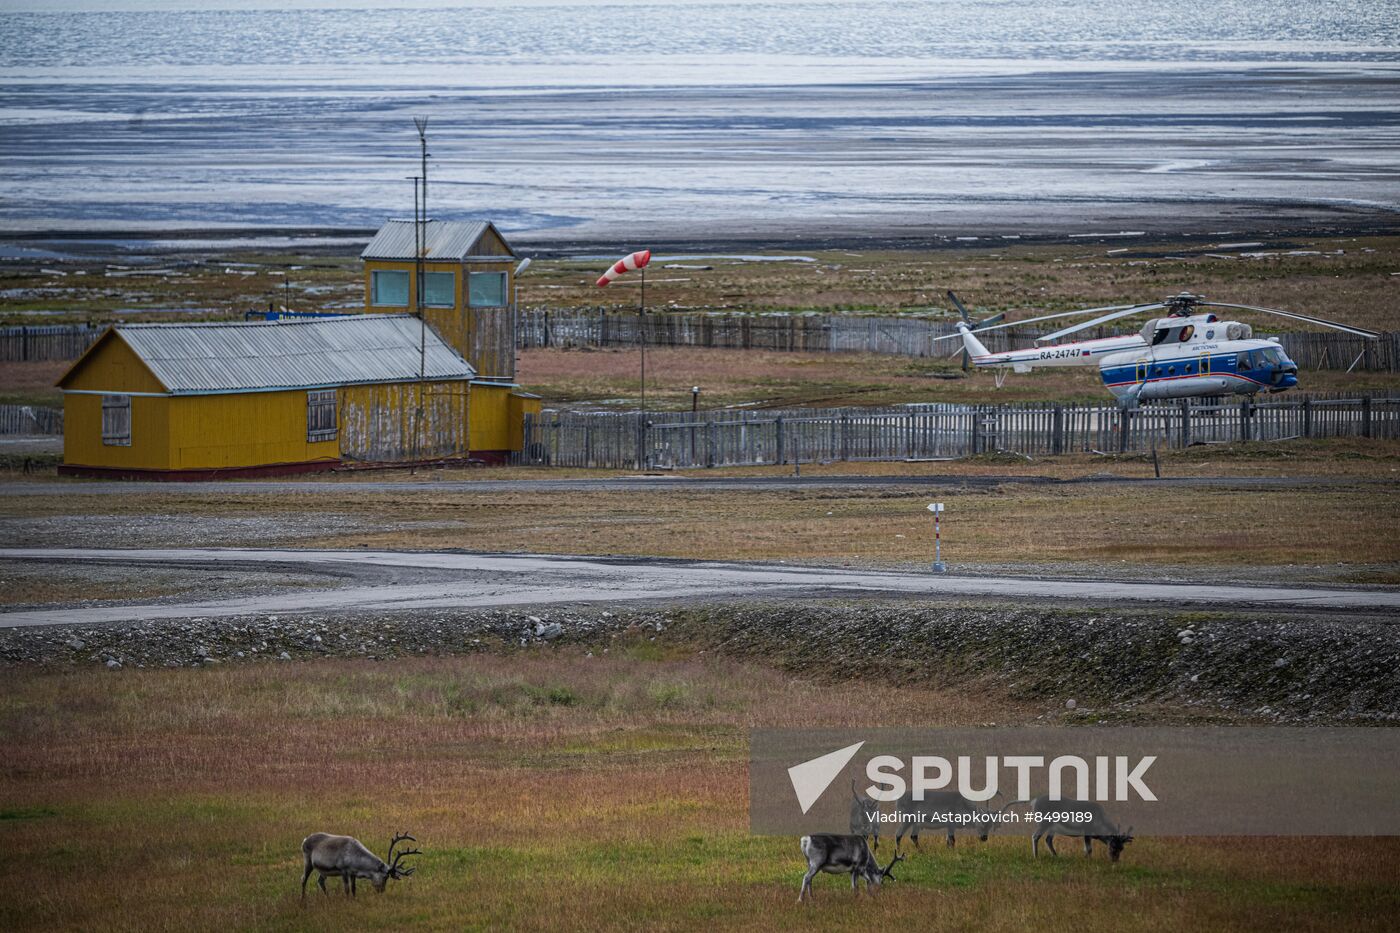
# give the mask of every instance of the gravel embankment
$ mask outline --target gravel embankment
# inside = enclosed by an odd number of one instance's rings
[[[889,603],[810,604],[784,603],[609,610],[592,607],[543,611],[487,610],[426,614],[260,617],[152,622],[96,627],[49,627],[0,630],[0,664],[105,669],[208,666],[231,663],[289,663],[329,657],[386,660],[399,657],[545,649],[600,653],[641,640],[658,640],[781,666],[810,676],[1002,691],[1059,708],[1075,698],[1074,719],[1128,721],[1164,716],[1303,722],[1394,723],[1400,716],[1400,629],[1382,618],[1244,618],[1219,614],[1140,611],[1131,612],[974,606],[917,606]]]

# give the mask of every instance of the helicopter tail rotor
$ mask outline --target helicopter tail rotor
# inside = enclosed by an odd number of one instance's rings
[[[949,290],[946,294],[948,298],[957,310],[970,331],[976,331],[987,328],[991,325],[1001,322],[1007,317],[1003,312],[986,318],[979,322],[974,322],[968,311],[953,291]],[[962,368],[964,372],[970,370],[970,355],[965,346],[962,352]]]

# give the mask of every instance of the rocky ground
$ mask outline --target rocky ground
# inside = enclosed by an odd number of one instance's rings
[[[567,651],[598,655],[617,650],[659,657],[709,652],[768,663],[820,680],[860,680],[997,692],[1045,704],[1045,718],[1059,722],[1314,722],[1391,724],[1400,718],[1400,631],[1384,617],[1274,617],[1148,610],[1126,611],[956,604],[826,602],[681,606],[553,608],[549,611],[485,610],[427,613],[263,616],[213,620],[200,618],[93,627],[50,627],[0,630],[0,664],[118,670],[128,667],[207,667],[226,664],[295,663],[335,657],[384,662],[400,657],[486,652]]]

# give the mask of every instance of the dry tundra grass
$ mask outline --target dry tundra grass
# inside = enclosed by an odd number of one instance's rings
[[[835,564],[910,565],[927,562],[930,531],[924,505],[934,493],[948,506],[945,540],[948,559],[961,564],[1052,564],[1149,572],[1163,562],[1182,567],[1289,567],[1299,577],[1311,577],[1319,565],[1332,568],[1323,576],[1367,582],[1393,581],[1400,558],[1392,532],[1400,523],[1398,444],[1343,441],[1179,451],[1165,460],[1166,475],[1324,475],[1334,479],[1321,485],[1175,487],[1109,483],[1045,484],[1005,482],[982,487],[743,489],[661,485],[628,490],[508,489],[434,488],[434,478],[472,478],[472,471],[412,477],[392,473],[406,488],[370,489],[317,482],[315,494],[209,491],[184,485],[124,496],[36,494],[10,497],[0,509],[0,520],[16,543],[26,543],[24,528],[52,529],[62,517],[81,535],[87,515],[115,527],[131,520],[142,537],[112,539],[112,545],[163,544],[162,526],[177,543],[207,520],[211,528],[201,544],[261,543],[332,547],[491,549],[541,553],[611,554],[709,559],[798,560]],[[860,469],[919,475],[1046,474],[1068,479],[1107,469],[1127,475],[1151,476],[1152,464],[1139,457],[1125,461],[1084,457],[1029,464],[976,461],[957,464],[838,465],[803,468],[806,474]],[[228,539],[247,523],[214,522],[223,519],[277,518],[257,538]],[[337,531],[330,537],[302,531],[306,527],[333,520]],[[483,476],[518,476],[514,471],[495,471]],[[774,471],[732,470],[739,475]]]
[[[1052,401],[1103,404],[1111,402],[1095,370],[1049,371],[1011,377],[997,390],[991,372],[962,373],[956,362],[865,354],[791,353],[759,350],[675,349],[648,349],[647,402],[653,409],[688,410],[692,405],[691,387],[700,386],[703,410],[740,406],[747,408],[872,406],[928,402],[987,404]],[[519,379],[528,390],[542,396],[550,407],[634,408],[640,400],[639,354],[633,349],[583,350],[535,349],[520,352]],[[67,362],[0,363],[0,404],[62,405],[62,394],[52,385],[71,364]],[[1400,376],[1389,373],[1306,372],[1302,374],[1304,392],[1400,392]]]
[[[693,386],[701,387],[701,410],[737,407],[750,408],[875,406],[917,403],[1004,404],[1053,401],[1104,405],[1113,403],[1096,369],[1052,370],[1009,376],[999,389],[990,370],[962,373],[959,362],[867,354],[798,353],[694,348],[672,349],[647,349],[647,407],[662,410],[690,410]],[[532,349],[520,352],[519,379],[528,390],[542,396],[549,407],[629,409],[640,403],[640,355],[636,349],[601,350]],[[1314,393],[1365,392],[1400,394],[1400,375],[1381,372],[1347,373],[1332,370],[1301,373],[1301,391]]]
[[[452,659],[252,665],[203,671],[7,672],[0,694],[0,731],[7,752],[0,770],[0,926],[12,930],[373,929],[776,929],[925,928],[1019,930],[1061,926],[1119,931],[1388,929],[1399,903],[1400,846],[1393,840],[1138,840],[1120,866],[1073,857],[1033,862],[1023,839],[964,844],[951,854],[935,846],[901,866],[900,881],[876,899],[853,900],[841,879],[820,878],[815,906],[794,904],[802,863],[794,840],[753,837],[746,832],[745,728],[760,725],[1026,723],[1034,712],[1002,697],[853,683],[819,685],[757,666],[688,657],[657,659],[641,644],[589,659],[567,649]],[[420,871],[382,896],[318,898],[299,906],[300,838],[315,829],[351,832],[381,851],[393,830],[408,827],[421,841]]]
[[[648,295],[651,308],[685,310],[947,310],[945,290],[956,289],[968,305],[1008,311],[1020,318],[1047,311],[1154,300],[1185,289],[1224,301],[1293,309],[1379,329],[1400,328],[1390,274],[1400,267],[1400,237],[1264,237],[1260,247],[1221,250],[1209,242],[1083,242],[1059,245],[990,242],[932,249],[800,251],[816,262],[740,262],[717,258],[686,262],[711,266],[706,270],[666,270],[664,260],[651,268]],[[44,273],[42,263],[8,263],[0,272],[0,322],[34,323],[26,312],[43,311],[43,321],[134,319],[168,320],[181,313],[197,317],[227,318],[286,301],[289,280],[292,309],[339,310],[363,301],[363,272],[356,257],[244,252],[162,256],[164,272],[108,278],[103,260],[72,262],[63,278]],[[636,282],[622,279],[604,292],[593,285],[606,261],[538,260],[520,280],[522,304],[528,307],[635,307]]]

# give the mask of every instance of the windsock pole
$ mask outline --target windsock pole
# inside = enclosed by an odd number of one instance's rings
[[[650,250],[642,250],[630,254],[617,261],[595,283],[600,287],[605,287],[620,275],[629,271],[640,271],[641,275],[637,339],[640,352],[641,384],[641,412],[646,413],[646,341],[645,316],[646,312],[645,295],[645,269],[651,258]]]
[[[640,403],[644,417],[647,409],[646,398],[646,348],[647,340],[645,320],[646,313],[645,294],[646,272],[645,265],[641,268],[639,315],[640,360],[641,380]]]

